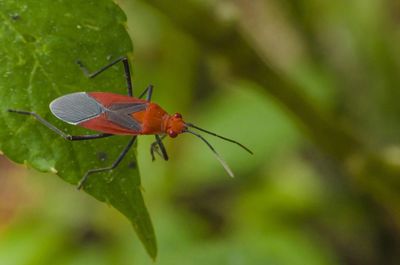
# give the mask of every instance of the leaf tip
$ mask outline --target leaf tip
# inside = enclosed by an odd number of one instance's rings
[[[0,150],[0,155],[4,155],[4,152]]]
[[[59,173],[58,172],[54,167],[51,167],[50,169],[50,173],[51,172],[55,174]]]
[[[151,258],[154,263],[156,263],[157,259],[157,255],[159,253],[157,253],[158,251],[156,246],[155,246],[151,248],[146,248],[147,252]]]

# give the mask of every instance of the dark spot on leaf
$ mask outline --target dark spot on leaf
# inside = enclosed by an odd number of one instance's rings
[[[14,14],[10,14],[11,19],[15,21],[19,20],[21,18],[19,14],[17,13],[12,13]]]
[[[133,161],[128,164],[128,168],[134,169],[138,166],[137,165],[135,161]]]
[[[98,151],[97,156],[100,161],[105,161],[109,158],[108,157],[107,153],[103,152],[99,152]]]
[[[26,41],[31,43],[36,42],[36,38],[33,36],[29,34],[23,34],[23,36]]]

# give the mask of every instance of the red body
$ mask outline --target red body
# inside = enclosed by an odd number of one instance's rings
[[[170,115],[158,105],[154,103],[141,99],[117,94],[104,92],[92,92],[87,94],[106,108],[110,108],[113,104],[130,103],[146,103],[147,105],[145,110],[132,113],[129,114],[131,117],[141,124],[141,130],[138,131],[122,127],[108,120],[105,113],[80,123],[79,126],[89,129],[106,133],[122,135],[139,135],[162,134],[167,134],[173,137],[181,133],[185,127],[184,123],[180,114]]]

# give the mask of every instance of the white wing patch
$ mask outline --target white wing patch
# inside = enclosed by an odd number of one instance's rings
[[[76,125],[82,122],[93,118],[100,115],[104,110],[103,106],[96,101],[96,100],[89,96],[84,92],[77,92],[60,97],[51,102],[49,107],[51,111],[55,116],[61,120],[70,124]]]

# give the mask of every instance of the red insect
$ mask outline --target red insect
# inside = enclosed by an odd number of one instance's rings
[[[93,78],[117,63],[122,62],[124,66],[126,82],[127,84],[128,96],[104,92],[79,92],[65,95],[58,98],[51,102],[50,107],[51,112],[58,118],[67,123],[81,126],[85,128],[101,132],[100,134],[75,136],[68,135],[33,112],[9,109],[8,111],[16,113],[34,116],[37,120],[67,140],[86,140],[102,138],[117,135],[133,135],[127,146],[123,150],[114,163],[108,167],[88,170],[78,184],[78,190],[84,185],[90,174],[114,169],[120,163],[135,141],[137,135],[155,135],[156,140],[151,146],[151,156],[154,161],[154,152],[158,152],[166,161],[169,157],[161,140],[167,135],[173,138],[182,133],[189,133],[194,135],[206,143],[216,156],[229,175],[233,176],[232,171],[207,140],[196,132],[189,128],[193,128],[218,137],[236,144],[240,146],[250,153],[253,154],[248,148],[237,142],[203,129],[193,124],[184,122],[180,113],[170,115],[159,106],[151,101],[153,89],[151,85],[147,87],[143,93],[137,98],[133,96],[129,64],[126,57],[121,57],[95,72],[90,74],[80,61],[77,62],[83,71],[89,78]],[[142,98],[146,95],[146,100]]]

